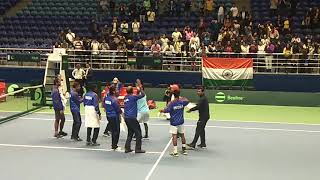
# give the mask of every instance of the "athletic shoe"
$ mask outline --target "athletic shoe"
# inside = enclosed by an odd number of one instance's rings
[[[146,151],[144,150],[139,149],[141,150],[136,150],[135,153],[146,153]]]
[[[189,150],[194,150],[195,149],[195,145],[191,144],[187,144],[187,145],[186,149]]]
[[[74,138],[74,140],[79,142],[84,140],[80,139],[82,138],[76,137],[78,138]]]
[[[127,149],[126,148],[125,153],[129,153],[134,151],[131,149]]]
[[[54,137],[56,137],[58,139],[63,137],[63,136],[59,134],[55,134]]]
[[[170,155],[174,157],[179,157],[179,154],[174,152],[171,152]]]
[[[206,144],[201,144],[197,145],[197,147],[204,149],[206,148]]]
[[[91,146],[92,144],[92,142],[86,142],[87,147],[88,146]]]
[[[110,137],[110,136],[109,132],[104,132],[103,135],[105,137]]]
[[[68,134],[62,131],[61,132],[60,130],[59,135],[65,136],[69,135]]]
[[[182,149],[181,153],[184,155],[188,155],[186,147],[182,147]]]
[[[100,146],[100,144],[96,142],[94,143],[92,143],[91,146]]]
[[[114,151],[121,151],[122,149],[122,148],[118,146],[119,147],[113,148],[111,149]]]

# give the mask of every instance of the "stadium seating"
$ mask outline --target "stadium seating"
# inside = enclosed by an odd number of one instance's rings
[[[301,23],[307,10],[307,9],[315,7],[320,7],[320,1],[318,0],[304,0],[298,2],[300,3],[297,7],[295,14],[291,19],[291,28],[295,34],[296,33],[302,35],[302,34],[306,35],[307,34],[316,33],[320,31],[320,29],[316,29],[310,30],[312,29],[306,29],[302,30],[301,27]],[[276,21],[276,16],[271,16],[269,6],[270,8],[270,0],[251,0],[252,13],[254,20],[255,25],[260,24],[258,23],[262,24],[269,21],[270,22],[275,23]]]
[[[15,5],[17,5],[15,4],[19,1],[17,0],[0,0],[0,15],[2,15],[9,9]]]
[[[48,48],[52,46],[54,42],[58,40],[59,31],[71,28],[79,37],[90,36],[88,28],[92,17],[96,17],[99,10],[99,5],[97,0],[33,0],[31,4],[21,11],[14,17],[6,17],[3,22],[0,23],[0,46],[3,47]],[[199,21],[199,15],[196,13],[192,13],[192,16],[188,18],[182,16],[178,17],[164,17],[160,19],[157,19],[154,25],[146,23],[141,26],[141,38],[151,38],[156,35],[165,34],[171,34],[174,30],[175,27],[183,28],[187,25],[191,25],[191,28],[196,28]],[[275,17],[270,16],[269,9],[269,0],[252,0],[252,12],[255,24],[262,23],[268,21],[275,22]],[[308,0],[304,1],[301,1],[301,5],[297,9],[297,13],[292,19],[293,31],[306,34],[320,31],[320,29],[313,30],[307,29],[302,30],[300,27],[301,21],[307,8],[320,5],[320,0]],[[112,17],[102,17],[98,22],[100,26],[104,26],[106,24],[110,25],[112,21]],[[215,0],[216,4],[224,3],[227,10],[232,6],[233,0]],[[10,0],[8,1],[0,0],[0,3],[4,2],[13,4],[18,0]],[[138,0],[137,3],[142,5],[142,0]],[[206,21],[210,21],[213,18],[206,18]],[[118,0],[119,2],[123,2],[123,0]],[[7,5],[2,7],[8,8]]]

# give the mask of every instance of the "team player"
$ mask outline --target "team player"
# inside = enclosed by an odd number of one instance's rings
[[[84,95],[84,99],[83,101],[85,108],[85,125],[87,128],[87,143],[85,143],[89,146],[99,146],[100,144],[96,142],[98,137],[100,126],[101,115],[99,107],[99,102],[97,94],[96,95],[97,90],[97,86],[95,85],[89,85],[88,92]],[[93,135],[91,139],[91,136],[93,130]]]
[[[145,131],[145,136],[142,138],[147,139],[149,138],[148,127],[148,123],[150,115],[149,114],[149,108],[147,102],[147,97],[145,94],[145,96],[137,101],[138,110],[138,114],[137,118],[139,122],[139,123],[143,123]],[[141,87],[142,90],[144,90],[144,88],[140,79],[137,79],[136,81],[136,85],[137,87]],[[138,94],[140,93],[139,91]]]
[[[53,103],[53,107],[55,112],[55,116],[54,129],[55,130],[54,137],[59,138],[64,137],[62,136],[67,136],[67,133],[64,132],[63,129],[65,121],[64,108],[63,104],[59,90],[60,85],[61,87],[61,83],[60,79],[56,78],[55,77],[53,89],[51,95]],[[60,130],[59,132],[57,131]]]
[[[119,138],[120,132],[120,114],[122,114],[122,112],[120,108],[118,100],[116,97],[116,87],[117,86],[111,85],[109,89],[109,93],[105,96],[103,103],[104,108],[105,108],[107,119],[109,123],[108,123],[110,127],[112,138],[112,143],[111,148],[114,150],[121,150],[121,149],[118,145]]]
[[[185,106],[187,106],[189,102],[186,98],[180,97],[180,89],[178,85],[172,85],[171,88],[172,92],[174,96],[174,100],[173,100],[169,103],[165,109],[161,110],[160,111],[160,112],[165,113],[170,113],[170,132],[172,135],[173,148],[173,152],[169,154],[172,156],[177,157],[179,156],[177,148],[177,140],[178,132],[180,136],[182,141],[182,154],[187,155],[186,146],[185,132],[184,121],[184,110]]]
[[[82,97],[79,96],[80,89],[81,87],[79,83],[78,82],[74,82],[72,90],[70,94],[70,108],[73,118],[73,122],[71,138],[72,139],[76,141],[82,141],[82,140],[79,136],[79,132],[82,124],[80,112],[80,105],[83,100]]]
[[[145,151],[141,149],[142,139],[142,135],[140,125],[138,121],[137,120],[137,111],[138,113],[137,105],[137,101],[145,96],[144,90],[140,88],[142,87],[137,87],[141,94],[137,95],[133,95],[133,87],[128,85],[127,90],[127,94],[124,99],[124,116],[126,124],[128,128],[128,133],[126,142],[125,147],[125,153],[128,153],[133,151],[131,148],[131,143],[134,133],[136,137],[136,140],[135,153],[145,153]]]

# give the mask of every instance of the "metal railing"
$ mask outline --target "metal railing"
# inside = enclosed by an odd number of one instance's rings
[[[155,55],[148,51],[124,51],[102,50],[96,51],[76,50],[68,49],[67,53],[69,57],[69,64],[70,68],[74,68],[77,63],[83,64],[88,63],[95,69],[108,69],[137,70],[177,71],[201,71],[201,57],[197,56],[191,57],[185,53],[179,54],[175,54],[163,53]],[[254,73],[293,74],[311,74],[320,75],[320,54],[294,54],[287,57],[282,53],[266,54],[268,53],[260,54],[224,53],[208,53],[206,57],[233,58],[253,58]],[[0,48],[0,66],[5,67],[12,67],[16,66],[29,67],[36,67],[41,68],[45,67],[48,53],[52,53],[52,49],[27,49],[5,48]],[[36,63],[32,62],[13,62],[6,60],[9,53],[39,53],[41,58],[40,62]],[[130,57],[148,57],[161,58],[162,61],[160,65],[155,66],[139,65],[135,65],[134,63],[130,63]]]

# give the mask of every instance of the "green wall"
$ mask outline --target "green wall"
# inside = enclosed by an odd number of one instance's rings
[[[207,90],[206,93],[210,103],[223,104],[234,104],[257,105],[265,105],[288,106],[295,106],[316,107],[320,106],[320,93],[310,93],[288,92],[282,92],[260,91],[247,91],[225,90]],[[146,88],[146,92],[148,96],[148,99],[152,99],[158,101],[162,101],[163,96],[166,88]],[[196,89],[181,89],[181,95],[187,98],[191,101],[196,102],[198,98],[196,94]]]

